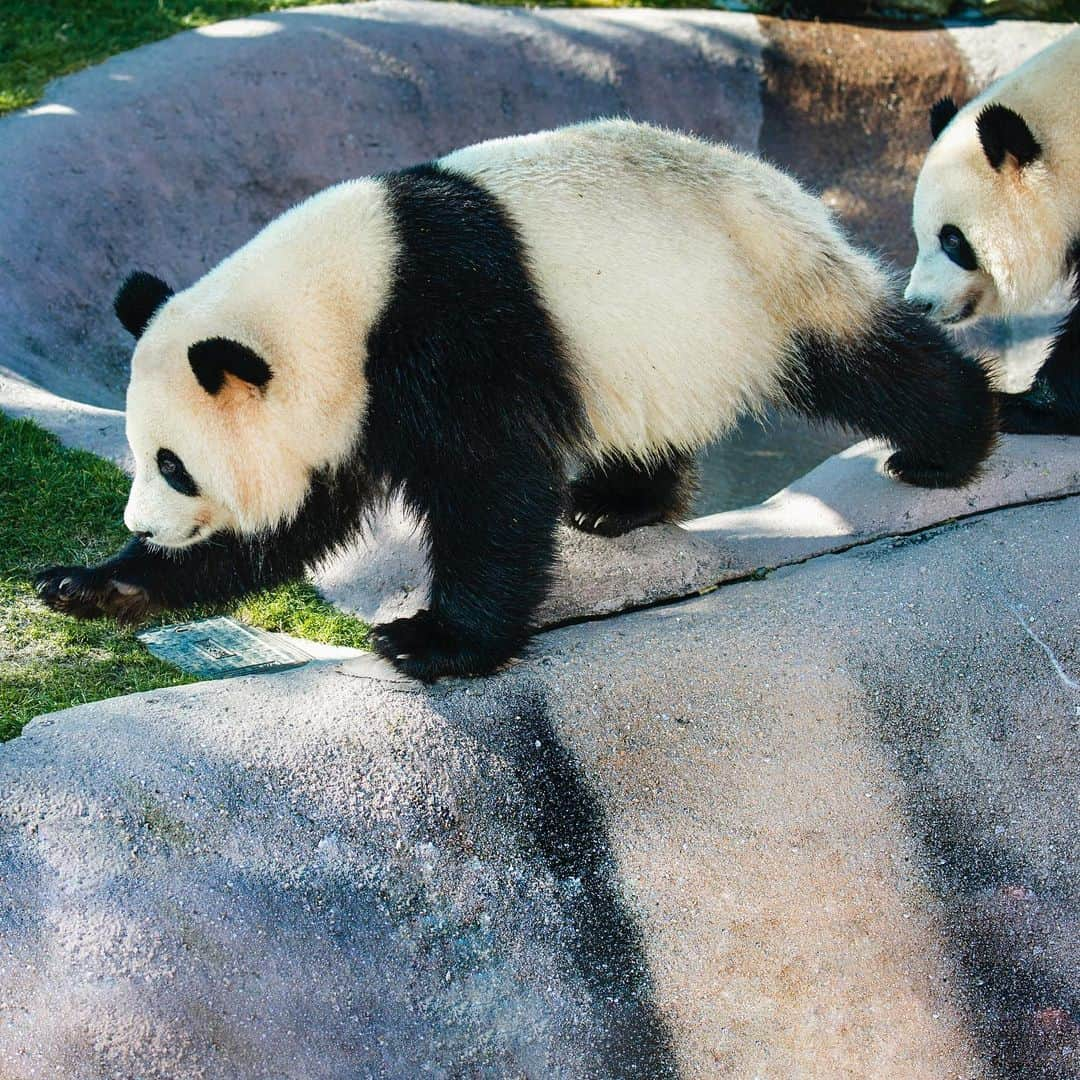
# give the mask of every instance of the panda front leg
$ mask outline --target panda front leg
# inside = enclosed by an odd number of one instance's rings
[[[550,587],[556,555],[556,529],[565,498],[565,478],[561,464],[542,453],[528,454],[520,447],[490,469],[447,474],[444,460],[437,487],[421,481],[405,486],[406,502],[425,522],[431,579],[429,607],[415,615],[374,627],[373,648],[402,672],[425,682],[447,676],[485,675],[498,669],[519,653],[533,628],[534,616]]]
[[[904,303],[896,303],[859,337],[804,336],[796,342],[795,355],[798,365],[787,387],[787,403],[814,418],[830,420],[890,443],[895,449],[886,462],[887,471],[901,481],[928,488],[962,487],[977,478],[998,437],[997,408],[988,371],[976,360],[959,352],[940,329]]]
[[[662,522],[680,522],[688,516],[697,490],[697,471],[694,455],[669,449],[654,461],[646,463],[623,455],[611,455],[601,463],[589,464],[571,484],[569,517],[572,524],[582,531],[610,537],[621,535],[635,528]]]
[[[136,537],[114,556],[97,567],[55,566],[37,573],[33,583],[40,599],[54,611],[84,619],[110,617],[126,624],[136,624],[163,610],[181,610],[199,604],[220,604],[301,576],[305,564],[294,547],[249,541],[231,534],[218,534],[184,549],[168,549],[151,545]]]
[[[156,572],[146,573],[155,563],[154,556],[142,541],[135,539],[112,558],[97,566],[54,566],[39,572],[32,581],[38,596],[52,610],[82,619],[111,617],[122,623],[136,624],[165,607],[160,594],[153,587],[153,580],[161,575],[164,565]]]
[[[1028,390],[1020,394],[1001,394],[999,398],[1002,430],[1011,433],[1080,435],[1080,283],[1075,290],[1077,302],[1059,329],[1045,361]]]

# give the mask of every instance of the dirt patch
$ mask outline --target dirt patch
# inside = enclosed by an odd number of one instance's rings
[[[916,178],[930,140],[927,116],[930,104],[948,93],[963,101],[969,89],[966,63],[945,30],[900,30],[762,18],[760,22],[767,44],[764,51],[763,120],[759,150],[821,193],[860,242],[873,246],[905,268],[914,258],[915,246],[910,227],[910,206]]]

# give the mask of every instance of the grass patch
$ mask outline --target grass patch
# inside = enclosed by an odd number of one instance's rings
[[[306,582],[294,582],[248,599],[236,607],[234,614],[241,620],[268,630],[285,633],[300,638],[359,649],[368,649],[370,630],[368,625],[339,611],[320,597],[313,586]]]
[[[320,2],[315,0],[109,0],[4,0],[0,17],[0,112],[26,107],[39,98],[48,80],[104,60],[112,55],[181,32],[225,19]]]
[[[128,537],[121,520],[130,480],[114,465],[88,453],[64,448],[55,437],[27,420],[13,420],[0,414],[0,560],[0,741],[17,735],[27,721],[37,714],[107,697],[195,681],[150,655],[136,639],[133,631],[108,620],[82,622],[47,611],[35,599],[28,580],[34,571],[51,564],[93,564],[112,554]],[[308,584],[296,583],[252,598],[238,607],[234,614],[252,624],[327,643],[362,648],[367,645],[367,625],[332,608]]]

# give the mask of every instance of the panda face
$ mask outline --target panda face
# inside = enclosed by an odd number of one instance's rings
[[[928,173],[924,170],[916,189],[913,217],[919,249],[905,292],[908,301],[941,323],[957,327],[983,316],[1001,313],[1001,303],[993,276],[989,271],[982,246],[985,232],[973,211],[979,206],[979,200],[958,190],[957,180],[938,171]]]
[[[975,102],[961,111],[930,117],[935,138],[917,181],[913,206],[913,224],[919,251],[905,293],[906,300],[941,322],[956,327],[982,316],[1007,316],[1028,310],[1046,295],[1060,273],[1060,266],[1047,253],[1065,250],[1067,238],[1049,192],[1049,177],[1041,147],[1022,117],[1002,104]]]
[[[220,492],[220,481],[213,466],[214,449],[210,438],[193,438],[194,431],[185,432],[175,420],[181,409],[164,407],[151,398],[147,380],[133,378],[128,396],[127,433],[135,461],[135,475],[124,515],[125,524],[130,531],[155,545],[168,548],[182,548],[198,542],[215,532],[236,527],[236,521]]]
[[[181,548],[197,542],[228,524],[228,518],[206,498],[181,458],[169,448],[161,447],[153,457],[153,464],[136,463],[136,476],[124,515],[125,525],[135,534],[156,545],[173,548]]]
[[[128,439],[135,462],[135,475],[124,518],[127,527],[154,545],[181,549],[224,530],[248,535],[274,526],[297,511],[310,485],[311,463],[297,443],[310,428],[298,414],[295,401],[283,393],[274,395],[273,372],[251,335],[251,328],[212,311],[204,316],[197,298],[181,292],[154,314],[136,345],[127,397],[126,422]],[[228,336],[212,333],[227,328]]]

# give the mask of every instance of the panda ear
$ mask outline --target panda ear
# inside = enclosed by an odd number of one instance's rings
[[[990,104],[979,113],[977,120],[977,130],[982,147],[990,165],[998,171],[1008,155],[1015,159],[1017,167],[1023,168],[1041,155],[1041,147],[1024,120],[1018,113],[1000,104]]]
[[[958,111],[958,108],[951,96],[945,96],[934,103],[930,110],[929,116],[932,141],[936,140],[941,133]]]
[[[121,323],[135,339],[139,339],[156,312],[174,293],[165,282],[153,275],[142,271],[132,272],[124,281],[114,299],[114,311]]]
[[[190,346],[188,352],[189,363],[200,385],[212,396],[220,392],[225,382],[226,375],[231,375],[256,388],[261,388],[271,379],[272,371],[265,361],[249,348],[237,342],[224,338],[216,337],[197,342]]]

